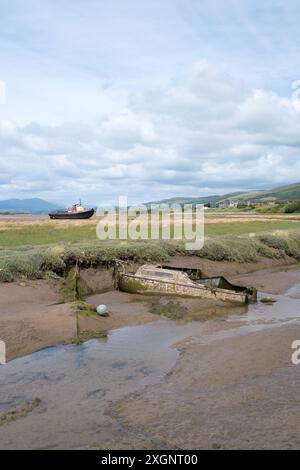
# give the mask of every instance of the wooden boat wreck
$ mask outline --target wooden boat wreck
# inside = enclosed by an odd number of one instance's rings
[[[118,282],[118,286],[120,290],[131,293],[171,295],[176,296],[205,298],[232,302],[243,303],[253,302],[257,300],[257,290],[252,287],[245,287],[232,284],[222,276],[206,278],[202,277],[200,269],[187,269],[164,267],[149,265],[143,265],[133,274],[123,272],[119,273]]]

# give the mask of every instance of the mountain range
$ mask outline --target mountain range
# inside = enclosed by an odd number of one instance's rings
[[[16,199],[0,200],[0,212],[24,213],[41,214],[47,213],[53,210],[57,210],[59,208],[59,204],[55,204],[51,203],[39,198],[33,198],[29,199]]]
[[[264,201],[289,200],[300,200],[300,183],[296,183],[267,190],[255,190],[234,192],[221,195],[214,195],[202,197],[179,197],[181,196],[146,203],[147,205],[154,204],[160,204],[164,203],[169,204],[206,204],[210,203],[212,206],[224,200],[235,200],[246,201],[251,200]],[[29,199],[16,199],[0,200],[0,213],[7,212],[41,214],[46,214],[51,211],[61,208],[59,204],[51,203],[39,198],[33,198]]]

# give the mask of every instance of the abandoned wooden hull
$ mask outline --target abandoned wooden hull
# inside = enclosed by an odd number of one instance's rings
[[[232,290],[213,287],[200,282],[187,284],[170,282],[163,280],[158,280],[139,276],[132,274],[128,274],[122,273],[119,277],[118,285],[120,290],[130,293],[149,294],[157,294],[178,296],[187,297],[194,297],[218,300],[240,303],[247,303],[251,300],[253,300],[248,293],[243,291],[239,292]]]

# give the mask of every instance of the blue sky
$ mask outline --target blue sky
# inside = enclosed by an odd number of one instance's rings
[[[0,1],[0,78],[6,85],[6,103],[0,106],[0,199],[37,196],[69,203],[81,197],[90,202],[114,201],[119,194],[127,195],[134,202],[177,195],[203,195],[241,189],[269,187],[299,180],[300,110],[292,95],[291,83],[300,78],[299,29],[300,3],[292,0],[278,1],[212,0],[208,1],[158,0],[26,0]]]

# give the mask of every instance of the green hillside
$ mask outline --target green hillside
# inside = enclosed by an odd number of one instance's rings
[[[239,195],[243,194],[243,192],[234,192],[224,195],[216,195],[201,197],[176,197],[154,201],[146,203],[146,205],[157,204],[205,204],[209,203],[213,205],[220,201],[224,199],[230,198],[231,199],[238,198]]]
[[[242,200],[255,199],[262,201],[267,200],[265,201],[280,200],[300,200],[300,182],[295,184],[287,185],[272,189],[268,190],[251,191],[242,193],[236,196],[230,198],[232,199],[238,199]],[[225,195],[222,199],[227,199],[229,195]]]
[[[250,200],[268,201],[285,200],[300,200],[300,182],[295,184],[287,185],[268,190],[255,190],[235,192],[222,195],[216,195],[201,197],[175,197],[156,201],[148,202],[147,205],[154,204],[205,204],[209,203],[213,205],[221,201],[230,199],[231,200],[241,200],[245,201]]]

